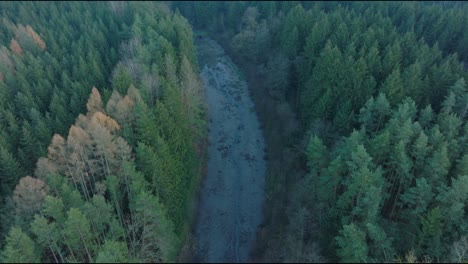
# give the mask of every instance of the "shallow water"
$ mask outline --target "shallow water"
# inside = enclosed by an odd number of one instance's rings
[[[249,254],[254,245],[257,231],[262,219],[262,207],[264,200],[265,174],[266,167],[264,159],[264,139],[245,80],[240,76],[237,68],[223,50],[221,46],[214,41],[206,37],[201,37],[196,40],[199,64],[202,70],[201,75],[204,85],[208,108],[209,128],[208,171],[204,181],[200,195],[197,224],[195,230],[195,262],[248,262]]]

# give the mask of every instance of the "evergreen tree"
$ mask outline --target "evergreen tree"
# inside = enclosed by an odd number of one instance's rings
[[[339,247],[337,253],[340,258],[341,262],[365,262],[367,258],[368,252],[368,248],[366,242],[366,234],[356,226],[353,224],[348,225],[344,225],[340,231],[340,235],[335,238],[337,242]]]
[[[4,263],[10,263],[14,262],[21,263],[40,263],[37,253],[36,245],[31,238],[27,235],[19,228],[13,226],[8,234],[5,240],[5,247],[2,253],[2,258]]]
[[[127,247],[124,243],[120,242],[112,241],[106,241],[103,246],[101,251],[98,254],[96,259],[96,263],[117,263],[128,262],[128,251]]]

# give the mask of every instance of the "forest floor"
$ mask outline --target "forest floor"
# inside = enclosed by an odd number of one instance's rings
[[[194,257],[193,261],[200,262],[247,262],[254,245],[258,228],[262,221],[262,208],[264,201],[266,164],[264,159],[265,153],[265,143],[253,102],[250,97],[247,84],[237,68],[226,54],[221,46],[213,40],[205,36],[198,36],[195,42],[197,47],[198,59],[205,90],[208,109],[209,127],[208,168],[200,193],[200,197],[197,221],[195,226]]]

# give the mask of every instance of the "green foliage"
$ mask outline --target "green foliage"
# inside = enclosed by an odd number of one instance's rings
[[[160,262],[175,261],[188,231],[189,222],[187,206],[195,190],[201,162],[196,156],[195,148],[204,135],[205,123],[201,87],[190,25],[180,14],[172,14],[164,3],[99,3],[92,7],[85,3],[72,3],[51,3],[46,7],[28,3],[19,3],[2,7],[2,17],[7,27],[0,37],[3,43],[17,37],[23,52],[0,49],[1,73],[0,83],[6,98],[1,99],[0,138],[0,171],[2,195],[9,195],[20,177],[34,170],[36,176],[47,184],[46,198],[40,201],[39,212],[26,218],[19,214],[13,216],[17,222],[25,226],[25,233],[32,234],[34,261],[53,262]],[[45,52],[28,34],[20,22],[32,25],[46,44]],[[10,261],[16,253],[7,246],[2,257]],[[104,90],[102,100],[99,89],[94,88],[87,102],[92,86],[113,88]],[[147,144],[143,157],[138,146]],[[121,61],[117,63],[116,49],[120,51]],[[25,10],[31,10],[32,21]],[[32,256],[29,252],[25,252],[24,257]],[[6,140],[6,134],[11,134],[10,140]],[[143,168],[142,173],[135,168]]]
[[[132,82],[132,78],[131,76],[124,66],[120,64],[117,68],[116,71],[115,75],[113,79],[113,86],[116,91],[122,94],[125,94],[128,88]]]
[[[41,246],[43,251],[46,247],[50,249],[55,259],[58,263],[58,260],[63,261],[63,257],[60,251],[59,246],[61,242],[60,232],[55,222],[49,223],[47,219],[44,217],[36,214],[34,220],[31,224],[31,230],[36,237],[36,242]],[[57,254],[59,257],[58,259]]]
[[[442,230],[441,215],[440,209],[437,207],[428,211],[426,215],[420,216],[421,230],[420,237],[423,247],[427,248],[426,252],[436,257],[440,257],[442,252],[441,251],[442,248],[441,241]]]
[[[173,262],[176,257],[178,246],[178,240],[173,231],[172,223],[165,215],[165,211],[155,196],[142,191],[135,199],[135,217],[134,221],[137,221],[139,227],[142,228],[141,234],[142,240],[138,246],[137,255],[143,262]]]
[[[125,243],[113,241],[105,241],[100,252],[98,254],[96,259],[96,263],[123,263],[128,262],[128,251],[127,247]]]
[[[37,253],[35,244],[28,235],[26,235],[20,228],[12,227],[5,240],[5,247],[2,253],[2,259],[4,263],[40,263]]]
[[[347,263],[352,262],[366,262],[368,251],[367,245],[365,241],[365,233],[353,224],[348,225],[344,225],[342,230],[340,230],[340,235],[336,237],[339,248],[337,251],[337,253],[340,258],[341,262]]]
[[[405,97],[403,84],[400,75],[400,71],[398,68],[393,71],[392,72],[383,83],[381,89],[386,95],[390,100],[391,105],[395,105],[395,103],[399,102]]]
[[[311,135],[306,151],[306,153],[308,161],[308,166],[311,171],[314,170],[325,167],[328,162],[328,151],[326,147],[323,143],[321,139],[315,135],[313,135],[312,137]]]
[[[93,85],[100,86],[109,85],[108,79],[111,68],[116,61],[110,55],[112,49],[116,49],[121,39],[116,38],[121,27],[121,20],[110,11],[108,3],[89,4],[85,3],[57,3],[53,2],[40,6],[35,3],[17,2],[12,5],[2,3],[0,7],[3,11],[1,17],[5,24],[0,35],[1,53],[1,73],[2,101],[0,108],[2,115],[0,119],[0,135],[10,134],[8,142],[0,140],[0,148],[2,153],[2,168],[7,175],[0,175],[1,191],[0,195],[1,201],[0,208],[4,208],[6,199],[10,194],[19,178],[32,173],[39,157],[47,154],[47,148],[54,133],[65,134],[76,116],[85,109],[86,98]],[[22,54],[18,55],[7,49],[13,38],[22,49]],[[5,235],[9,227],[5,222],[0,233],[0,238]]]
[[[411,252],[419,256],[427,255],[437,261],[449,261],[451,245],[461,245],[467,220],[462,208],[466,209],[465,190],[453,184],[461,185],[466,171],[467,89],[462,77],[466,78],[467,36],[463,26],[467,20],[467,6],[459,3],[405,3],[319,2],[235,3],[221,2],[216,5],[193,3],[173,3],[199,27],[210,30],[225,43],[230,43],[234,54],[247,71],[259,72],[253,77],[252,90],[266,125],[273,120],[281,126],[287,126],[275,116],[283,102],[289,104],[301,121],[302,129],[297,133],[271,137],[266,133],[272,149],[278,148],[279,137],[295,146],[300,146],[294,166],[272,173],[266,216],[269,220],[264,230],[262,260],[271,259],[286,261],[309,259],[304,248],[318,238],[323,253],[333,261],[393,261],[395,256]],[[264,18],[271,43],[265,46],[254,40]],[[311,212],[310,229],[302,229],[300,211]],[[274,157],[273,163],[286,164],[290,157]],[[208,25],[219,25],[219,17],[223,17],[223,26],[211,30]],[[284,88],[275,87],[280,75],[284,81]],[[279,58],[284,55],[287,59],[287,70]]]
[[[330,156],[335,158],[319,167],[320,158],[308,155],[309,163],[314,164],[322,173],[319,177],[319,190],[318,201],[325,218],[322,231],[327,238],[331,232],[338,235],[336,253],[342,261],[363,261],[362,249],[350,250],[344,242],[356,231],[350,227],[338,234],[336,230],[331,231],[326,228],[329,222],[339,221],[345,225],[352,223],[362,228],[367,225],[367,235],[370,239],[361,239],[369,249],[368,258],[388,261],[392,259],[392,254],[403,254],[412,250],[418,255],[428,255],[439,260],[448,258],[448,245],[458,240],[465,231],[466,226],[463,222],[462,205],[466,198],[463,181],[466,177],[448,179],[455,176],[456,166],[463,166],[464,155],[458,151],[458,143],[446,143],[464,133],[460,125],[447,125],[439,126],[434,119],[442,118],[440,122],[449,122],[447,106],[453,104],[453,97],[447,97],[443,103],[444,107],[436,117],[427,117],[433,114],[429,107],[418,114],[414,102],[406,100],[392,109],[384,107],[387,117],[380,126],[373,125],[375,99],[371,98],[361,110],[360,117],[363,128],[371,128],[363,140],[356,131],[341,144],[332,149]],[[398,222],[396,225],[385,225],[386,221]],[[425,125],[424,129],[418,124],[421,117]],[[361,259],[356,258],[350,252],[358,252]],[[371,156],[365,152],[368,147]],[[376,167],[385,168],[373,171]],[[453,118],[459,118],[455,113]],[[360,145],[360,140],[366,147]]]
[[[268,87],[265,94],[283,102],[272,107],[290,104],[302,122],[302,130],[286,139],[304,150],[294,164],[294,170],[310,169],[306,176],[285,169],[276,179],[288,179],[267,206],[285,212],[300,208],[298,212],[270,222],[279,225],[289,221],[287,232],[270,232],[266,240],[287,241],[279,260],[311,260],[306,249],[320,236],[322,249],[332,261],[388,261],[407,252],[434,257],[438,261],[447,261],[451,247],[460,246],[467,231],[467,138],[468,94],[465,81],[468,56],[467,6],[460,3],[269,2],[177,2],[171,3],[196,25],[219,33],[245,61],[253,63]],[[3,261],[52,262],[75,261],[174,261],[188,230],[187,204],[192,197],[200,168],[200,143],[205,133],[204,113],[192,30],[188,21],[177,12],[173,14],[164,3],[51,2],[45,5],[30,2],[0,3],[3,25],[0,29],[0,143],[1,238],[9,232],[2,254]],[[26,221],[18,215],[11,217],[16,208],[7,204],[18,179],[33,172],[50,187],[40,211],[22,231],[9,225]],[[79,116],[69,145],[53,144],[46,150],[54,133],[66,135],[76,116],[86,111],[86,99],[93,86],[100,87],[106,100],[112,101],[102,119]],[[140,88],[143,100],[128,90],[131,83]],[[115,119],[121,129],[108,127]],[[19,46],[7,49],[13,38]],[[264,107],[271,115],[277,111]],[[111,97],[112,90],[122,95]],[[119,54],[122,60],[115,69]],[[300,144],[304,134],[309,136]],[[273,182],[272,187],[284,182]]]
[[[0,177],[2,178],[1,191],[2,194],[11,194],[13,187],[20,177],[25,174],[24,171],[20,165],[15,159],[11,153],[5,148],[1,147],[0,150]]]
[[[92,234],[89,220],[85,216],[79,209],[75,208],[71,208],[67,214],[67,218],[64,224],[63,234],[73,252],[75,256],[82,260],[87,259],[85,256],[87,253],[88,260],[92,262],[90,249],[94,248],[91,242]]]

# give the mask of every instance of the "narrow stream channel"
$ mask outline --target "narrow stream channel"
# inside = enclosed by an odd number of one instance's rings
[[[197,37],[196,41],[199,65],[202,70],[201,75],[204,85],[208,107],[209,128],[208,171],[202,187],[195,236],[195,262],[248,262],[250,252],[254,245],[258,228],[262,220],[262,205],[264,201],[265,174],[266,166],[264,159],[264,139],[245,80],[239,75],[239,71],[224,51],[221,46],[211,39],[204,37]]]

